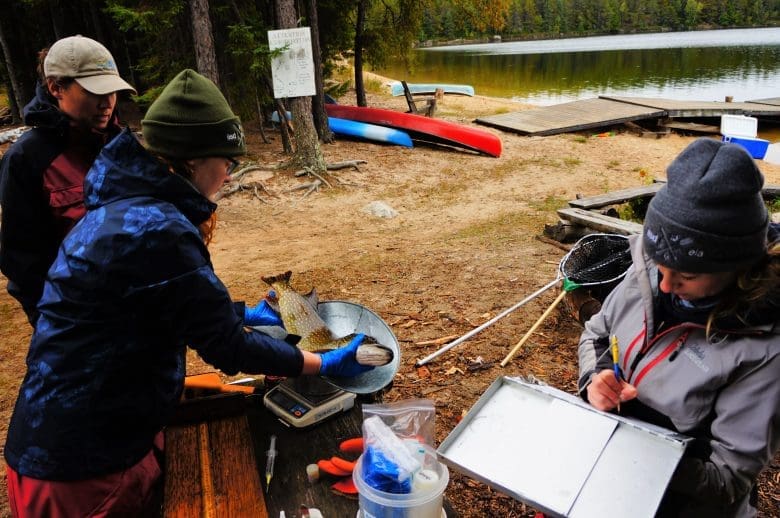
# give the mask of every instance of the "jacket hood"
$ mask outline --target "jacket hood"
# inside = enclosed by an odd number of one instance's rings
[[[39,81],[36,85],[35,96],[23,109],[23,115],[24,123],[29,126],[57,128],[67,128],[70,124],[68,116],[64,114],[52,100],[45,85]]]
[[[101,151],[87,175],[84,184],[84,198],[87,209],[91,210],[118,200],[136,197],[149,197],[169,202],[175,206],[196,226],[209,218],[217,206],[200,193],[191,183],[179,175],[169,172],[166,166],[146,151],[129,129],[125,129]]]

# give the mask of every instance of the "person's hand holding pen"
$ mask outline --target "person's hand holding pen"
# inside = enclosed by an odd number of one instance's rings
[[[617,339],[613,336],[611,340],[610,349],[613,362],[613,368],[604,370],[593,375],[587,389],[588,400],[591,405],[599,410],[606,411],[610,411],[616,408],[620,412],[620,403],[634,399],[637,395],[637,389],[632,385],[622,379],[619,366],[619,352],[617,344]]]

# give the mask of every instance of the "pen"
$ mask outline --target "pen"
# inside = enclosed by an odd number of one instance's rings
[[[613,371],[616,379],[619,384],[621,382],[621,378],[619,366],[619,353],[618,340],[616,335],[612,335],[611,340],[611,348],[613,364]],[[617,408],[617,412],[620,413],[620,402],[618,399]]]
[[[266,493],[268,492],[274,468],[275,458],[277,454],[277,451],[275,447],[276,443],[276,436],[271,434],[270,441],[270,445],[268,451],[266,452],[267,458],[265,473],[266,479]]]

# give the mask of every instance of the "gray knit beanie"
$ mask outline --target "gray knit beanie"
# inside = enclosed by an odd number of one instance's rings
[[[700,138],[689,145],[667,168],[667,184],[660,189],[649,205],[643,226],[643,241],[645,252],[657,263],[679,271],[691,273],[710,273],[730,271],[753,264],[766,253],[768,215],[761,193],[764,179],[750,155],[740,145],[723,143],[709,138]]]
[[[243,130],[239,119],[232,111],[226,100],[216,85],[207,78],[190,69],[186,69],[181,72],[165,87],[160,95],[151,105],[141,123],[146,146],[149,150],[167,157],[182,159],[209,157],[235,157],[246,153]]]

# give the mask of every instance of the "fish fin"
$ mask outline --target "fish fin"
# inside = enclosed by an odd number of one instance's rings
[[[289,283],[290,277],[291,279],[292,272],[288,270],[285,273],[277,275],[266,277],[260,277],[264,282],[272,286],[275,282]]]
[[[319,297],[315,287],[310,292],[304,295],[304,298],[316,309],[318,305],[319,301]]]

